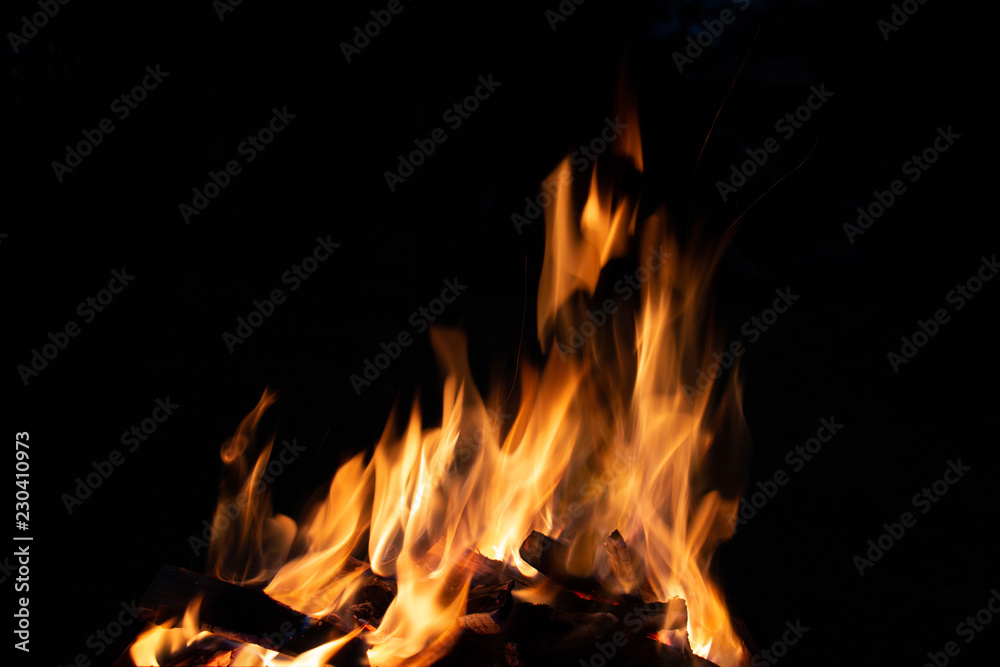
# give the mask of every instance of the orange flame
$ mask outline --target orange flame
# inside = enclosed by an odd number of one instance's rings
[[[129,652],[134,664],[146,667],[158,667],[161,663],[201,638],[210,636],[211,633],[200,631],[198,612],[202,598],[198,595],[189,603],[180,626],[174,628],[174,619],[158,626],[151,626],[138,637],[131,647]]]
[[[358,628],[338,639],[324,644],[294,657],[280,655],[275,651],[251,644],[241,644],[222,639],[210,632],[200,630],[198,613],[201,603],[201,596],[196,596],[188,605],[181,624],[175,627],[173,619],[159,626],[152,626],[141,634],[133,644],[129,652],[134,664],[144,667],[157,667],[184,649],[190,647],[198,647],[200,641],[204,644],[205,652],[215,656],[209,665],[225,665],[233,667],[324,667],[330,658],[361,632],[363,628]]]
[[[272,514],[269,488],[261,492],[262,480],[273,444],[273,439],[263,448],[252,468],[250,452],[257,441],[257,432],[261,419],[266,411],[277,399],[276,393],[265,390],[257,405],[241,422],[234,436],[221,446],[220,457],[226,466],[218,504],[212,524],[214,529],[208,552],[209,572],[221,580],[244,583],[268,580],[286,559],[295,531],[295,522],[287,516]]]
[[[473,383],[462,333],[432,328],[431,339],[444,376],[440,426],[424,427],[417,402],[404,425],[394,410],[368,463],[360,453],[339,467],[324,499],[297,530],[295,558],[288,560],[295,526],[289,518],[273,514],[268,495],[258,493],[258,482],[272,445],[266,445],[251,468],[249,454],[262,414],[275,399],[268,391],[221,452],[229,476],[219,503],[221,512],[239,489],[251,500],[241,521],[212,537],[211,562],[215,575],[242,582],[270,580],[266,593],[308,615],[352,617],[348,608],[367,571],[396,578],[398,592],[382,618],[359,621],[354,632],[365,632],[371,665],[427,664],[455,641],[472,573],[470,558],[476,551],[519,568],[528,577],[538,573],[519,555],[519,546],[534,529],[568,544],[567,572],[595,577],[609,590],[664,601],[678,596],[687,601],[687,634],[673,615],[654,638],[729,667],[745,664],[746,650],[731,624],[724,599],[708,573],[715,547],[730,536],[740,490],[729,468],[742,457],[746,441],[739,386],[735,379],[693,395],[684,392],[697,367],[710,363],[714,342],[709,281],[722,249],[704,252],[692,240],[683,250],[668,230],[669,219],[662,209],[640,222],[637,197],[616,189],[619,179],[603,178],[596,165],[581,214],[574,213],[568,159],[549,176],[558,183],[553,203],[546,211],[546,247],[538,295],[538,337],[544,351],[555,347],[539,370],[526,363],[520,371],[520,402],[509,423],[497,424],[490,416],[504,413],[499,400],[484,401]],[[643,160],[634,104],[622,106],[627,128],[612,146],[610,164],[642,173]],[[605,542],[617,530],[628,549],[628,565],[609,566]],[[637,244],[639,264],[620,279],[605,273],[612,258],[624,257]],[[517,592],[517,598],[541,602],[551,599],[555,591],[541,579],[535,587]],[[274,653],[243,646],[239,655],[270,665],[282,665]],[[591,304],[592,297],[613,288],[616,297]],[[370,567],[353,558],[366,552]]]

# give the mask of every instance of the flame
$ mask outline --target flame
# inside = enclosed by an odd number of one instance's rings
[[[569,298],[578,291],[593,294],[602,269],[611,258],[623,256],[626,252],[628,236],[634,232],[637,211],[627,194],[598,187],[598,168],[593,168],[589,194],[578,222],[571,201],[572,170],[570,160],[567,156],[545,181],[556,187],[554,204],[545,210],[546,244],[538,295],[538,337],[543,349],[547,349],[549,338],[556,315]],[[611,146],[612,152],[631,164],[634,169],[641,173],[643,162],[635,105],[622,83],[617,103],[618,116],[625,115],[623,134]]]
[[[667,600],[677,595],[687,600],[691,650],[725,667],[742,664],[746,651],[730,622],[724,599],[707,574],[715,548],[732,534],[730,518],[736,512],[739,494],[732,484],[712,483],[719,472],[713,464],[713,448],[737,463],[746,433],[737,381],[696,393],[689,390],[695,367],[710,365],[713,342],[708,283],[723,249],[701,250],[694,239],[683,252],[668,231],[669,220],[662,209],[643,221],[638,266],[627,285],[637,285],[640,296],[632,334],[621,319],[592,317],[596,304],[573,298],[579,291],[593,297],[608,259],[624,255],[624,247],[636,228],[637,204],[626,194],[602,187],[595,167],[580,223],[574,227],[568,186],[561,186],[546,219],[546,248],[538,299],[539,338],[544,348],[554,344],[572,366],[580,358],[585,376],[568,407],[552,401],[556,393],[547,391],[543,406],[559,427],[553,437],[567,436],[572,455],[558,472],[559,487],[542,510],[543,515],[569,517],[569,521],[539,530],[570,543],[569,571],[582,575],[600,571],[623,592],[635,589],[639,583],[606,571],[597,547],[613,530],[620,530],[654,599]],[[630,117],[627,131],[614,150],[641,172],[642,162],[637,123]],[[674,645],[676,633],[666,626],[657,637]],[[731,442],[717,443],[715,435],[724,428]],[[559,174],[569,166],[564,161],[553,175],[561,183],[567,180]]]
[[[233,667],[324,667],[330,658],[361,632],[363,628],[358,628],[338,639],[324,644],[294,657],[279,655],[277,651],[267,649],[251,644],[241,644],[223,639],[211,632],[200,630],[198,614],[202,599],[200,595],[189,601],[181,625],[174,627],[174,618],[164,624],[152,626],[141,634],[133,644],[129,652],[134,664],[145,667],[157,667],[184,649],[201,645],[214,657],[209,666],[217,664]]]
[[[368,660],[379,667],[430,664],[456,642],[477,554],[503,561],[530,577],[538,574],[519,554],[520,543],[535,529],[566,544],[568,573],[597,578],[610,593],[640,594],[644,600],[686,600],[686,622],[674,604],[655,640],[730,667],[746,663],[746,649],[732,626],[722,594],[708,573],[716,547],[731,536],[741,483],[732,472],[746,444],[739,385],[735,377],[699,392],[689,391],[696,368],[710,365],[716,345],[710,307],[710,279],[723,250],[703,247],[695,236],[682,248],[669,229],[670,220],[662,208],[640,221],[638,197],[624,189],[623,169],[640,176],[644,167],[635,105],[622,96],[621,110],[626,126],[606,159],[595,165],[581,213],[575,213],[569,159],[562,161],[549,178],[557,184],[553,203],[546,209],[546,244],[537,302],[538,340],[549,353],[541,367],[521,366],[517,408],[505,407],[505,388],[495,387],[489,402],[478,393],[469,368],[463,333],[432,328],[431,340],[444,377],[439,426],[425,426],[417,400],[404,418],[394,409],[369,460],[359,453],[337,469],[326,496],[300,525],[272,512],[268,493],[258,485],[272,445],[267,443],[251,466],[261,417],[276,398],[268,390],[221,451],[227,473],[216,516],[243,493],[249,501],[241,519],[212,537],[209,569],[219,577],[244,583],[271,580],[264,591],[279,601],[311,616],[353,619],[352,600],[367,576],[395,577],[398,590],[381,619],[357,618],[352,633],[304,660],[324,661],[358,632],[370,646]],[[286,665],[274,651],[244,645],[234,654],[251,665]],[[540,576],[536,585],[514,593],[519,600],[552,601],[557,590]],[[621,275],[608,270],[633,251],[638,260]],[[166,629],[157,628],[135,650],[159,646]],[[606,541],[617,530],[619,562],[610,564]]]
[[[198,640],[210,636],[211,633],[199,630],[198,612],[201,602],[201,597],[197,596],[188,604],[180,627],[174,627],[175,618],[160,625],[153,625],[141,634],[130,648],[130,656],[136,665],[152,667],[158,667],[161,663]]]
[[[605,520],[615,520],[627,544],[638,551],[655,598],[664,601],[678,594],[687,601],[692,651],[723,666],[739,664],[745,652],[731,625],[721,594],[707,576],[711,558],[717,545],[732,535],[730,518],[738,508],[738,494],[725,497],[710,485],[710,455],[717,429],[709,420],[734,420],[743,427],[739,388],[735,381],[724,386],[718,406],[709,406],[711,392],[705,392],[691,400],[684,387],[689,378],[684,376],[685,360],[701,351],[704,366],[711,362],[712,338],[704,333],[707,279],[715,259],[699,262],[669,262],[645,285],[641,311],[636,323],[636,370],[631,405],[631,436],[627,446],[639,462],[626,478],[616,478],[608,488],[609,502],[603,507]],[[676,245],[662,238],[663,225],[654,219],[643,247],[670,247],[677,258]]]
[[[293,657],[280,655],[277,651],[265,649],[251,644],[244,644],[232,653],[231,660],[228,664],[234,667],[324,667],[334,655],[362,631],[362,628],[358,628],[338,639],[327,643]]]
[[[270,498],[270,489],[264,489],[263,477],[273,444],[273,437],[264,448],[251,468],[251,452],[257,441],[257,431],[264,413],[277,399],[276,392],[265,390],[256,406],[241,422],[234,436],[221,447],[220,456],[225,466],[219,500],[213,520],[213,532],[208,551],[209,573],[225,581],[244,583],[267,581],[286,559],[296,529],[295,522],[287,516],[273,514]]]
[[[359,454],[348,461],[336,472],[327,496],[302,531],[307,551],[281,568],[265,589],[268,595],[302,612],[319,617],[340,610],[351,600],[368,568],[351,560],[351,554],[370,524],[370,499],[372,483],[372,470],[364,466],[363,456]]]

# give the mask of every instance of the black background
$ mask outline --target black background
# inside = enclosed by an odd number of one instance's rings
[[[544,13],[558,5],[404,3],[404,10],[348,64],[338,45],[385,3],[244,2],[220,19],[211,2],[66,5],[17,52],[4,44],[7,204],[0,228],[0,272],[4,284],[5,434],[31,433],[31,658],[18,664],[69,664],[79,652],[108,665],[134,635],[135,626],[99,658],[85,642],[115,618],[121,603],[139,597],[162,563],[202,570],[187,541],[213,510],[221,467],[217,450],[268,385],[282,391],[266,426],[308,448],[275,484],[276,509],[295,516],[343,459],[375,443],[394,400],[422,386],[431,416],[439,389],[426,333],[359,397],[348,380],[455,276],[469,288],[441,319],[466,329],[477,382],[509,387],[524,322],[522,356],[540,360],[533,313],[545,233],[540,221],[518,233],[510,219],[563,156],[597,135],[609,115],[623,61],[638,100],[645,160],[644,213],[665,202],[683,236],[697,224],[716,238],[746,210],[715,283],[716,313],[730,341],[786,287],[801,298],[741,359],[746,418],[754,440],[749,486],[785,470],[792,479],[719,553],[718,564],[733,611],[758,647],[767,647],[797,618],[810,629],[782,664],[921,664],[955,635],[956,623],[981,609],[1000,582],[991,453],[997,442],[995,317],[998,285],[991,282],[958,313],[944,296],[999,250],[991,193],[995,180],[987,3],[927,2],[886,41],[875,23],[892,13],[890,3],[754,2],[743,12],[733,3],[648,2],[625,6],[588,0],[553,31]],[[734,197],[723,203],[714,185],[821,83],[834,95]],[[328,234],[341,248],[232,355],[221,338],[298,263]],[[973,469],[861,578],[852,560],[958,457]],[[273,106],[297,117],[204,211],[185,224],[177,208],[271,118]],[[849,242],[842,226],[901,174],[901,164],[931,144],[941,126],[962,136],[866,233]],[[502,86],[392,193],[382,174],[442,123],[441,114],[491,73]],[[61,498],[165,397],[181,407],[70,516]],[[58,181],[51,166],[157,63],[170,75],[72,172]],[[77,312],[122,266],[136,279],[26,386],[16,370]],[[940,307],[953,319],[896,374],[885,356]],[[680,74],[671,55],[728,6],[738,18]],[[845,427],[804,469],[793,473],[783,458],[832,416]],[[962,650],[954,665],[989,665],[1000,638],[996,620]],[[16,30],[37,5],[22,2],[3,11],[2,31]],[[697,156],[729,87],[733,86],[696,169]],[[805,165],[747,207],[808,155]]]

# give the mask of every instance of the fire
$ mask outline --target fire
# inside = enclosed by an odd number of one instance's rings
[[[380,620],[357,618],[355,631],[308,658],[321,664],[360,632],[372,666],[430,664],[458,639],[473,570],[469,559],[478,553],[513,565],[528,577],[538,574],[519,554],[520,544],[535,530],[568,544],[565,569],[575,576],[596,578],[612,594],[633,593],[648,601],[682,598],[687,602],[687,633],[674,605],[656,640],[730,667],[746,663],[746,649],[731,625],[724,598],[707,573],[717,545],[731,536],[739,489],[718,481],[720,469],[740,456],[745,430],[737,380],[696,393],[690,389],[694,369],[709,363],[714,346],[709,281],[722,250],[704,251],[691,241],[682,249],[668,228],[669,218],[663,209],[640,221],[638,197],[623,191],[595,165],[582,212],[576,214],[567,159],[548,177],[558,183],[553,203],[546,211],[546,247],[538,293],[537,336],[548,357],[540,368],[522,365],[517,409],[496,398],[484,400],[473,382],[462,333],[437,328],[430,335],[444,377],[440,425],[424,426],[418,402],[403,420],[395,410],[369,460],[361,453],[339,467],[324,499],[299,526],[271,510],[269,497],[257,487],[271,448],[268,443],[251,465],[257,427],[275,395],[267,391],[221,452],[228,469],[219,512],[241,493],[249,500],[244,516],[213,537],[210,565],[216,576],[243,583],[269,581],[265,593],[297,610],[316,617],[353,618],[349,605],[365,576],[394,577],[399,590]],[[643,173],[638,123],[631,105],[623,112],[629,128],[612,147],[611,166]],[[135,647],[145,661],[162,653],[168,629],[154,628]],[[274,652],[244,645],[233,655],[248,664],[285,665]],[[535,586],[517,591],[517,598],[544,603],[556,593],[540,576]],[[638,264],[618,282],[608,263],[631,253],[638,252]],[[196,636],[197,621],[185,621],[170,647]],[[609,566],[607,539],[614,532],[619,562]]]
[[[295,532],[295,522],[287,516],[272,514],[269,489],[262,492],[262,480],[273,443],[273,439],[263,448],[255,463],[251,466],[253,447],[256,443],[260,420],[266,411],[278,398],[274,392],[265,391],[256,407],[241,422],[234,436],[221,446],[220,457],[226,466],[218,504],[212,526],[225,526],[220,530],[214,530],[208,553],[209,571],[221,580],[247,583],[268,580],[285,560]],[[232,511],[238,512],[236,517],[229,516]]]
[[[277,651],[263,649],[255,645],[245,644],[233,651],[229,663],[224,663],[232,667],[322,667],[328,664],[328,660],[361,632],[361,628],[357,628],[339,639],[325,644],[294,657],[280,656]]]
[[[324,644],[295,657],[281,656],[275,651],[251,644],[239,643],[200,629],[198,612],[201,604],[201,596],[196,596],[188,605],[180,625],[175,627],[173,619],[159,626],[152,626],[140,635],[130,649],[129,654],[135,665],[146,667],[156,667],[176,656],[185,649],[201,650],[202,654],[213,657],[206,663],[208,667],[322,667],[327,664],[329,659],[361,632],[363,628],[358,628],[348,633],[341,638]]]
[[[173,619],[159,626],[152,626],[138,637],[130,649],[130,655],[136,665],[159,667],[161,660],[165,660],[200,639],[210,636],[210,633],[200,631],[198,620],[198,611],[201,601],[200,597],[195,597],[188,605],[180,626],[175,628]]]

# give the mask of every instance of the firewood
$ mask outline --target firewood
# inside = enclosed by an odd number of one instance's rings
[[[240,649],[239,644],[215,636],[200,639],[190,646],[183,648],[159,664],[163,667],[247,667],[243,661],[235,662],[235,657]],[[344,664],[361,664],[369,647],[367,643],[355,636],[332,657],[333,663],[328,663],[326,667]],[[131,645],[112,665],[112,667],[152,667],[152,665],[137,664],[131,659]],[[278,658],[288,664],[293,663],[297,655],[279,650]]]
[[[550,623],[557,628],[553,631],[559,638],[554,647],[557,651],[592,643],[595,637],[601,636],[619,622],[619,618],[613,614],[607,612],[585,613],[558,611],[551,616]]]
[[[481,585],[473,587],[469,592],[466,607],[466,613],[491,612],[510,607],[512,600],[512,593],[514,586],[514,581],[509,581],[503,584]]]
[[[445,657],[460,638],[465,628],[461,620],[457,620],[440,636],[421,652],[401,662],[399,667],[429,667]]]
[[[570,590],[582,593],[597,593],[604,594],[603,588],[595,579],[588,577],[580,577],[569,572],[566,567],[569,559],[570,546],[566,543],[549,537],[538,531],[533,532],[524,540],[519,549],[519,553],[522,559],[541,573]]]
[[[471,551],[459,563],[457,581],[470,581],[465,613],[424,650],[402,662],[405,667],[469,667],[538,664],[588,664],[600,641],[605,645],[619,632],[627,639],[612,664],[659,667],[715,667],[709,662],[691,654],[687,638],[687,611],[685,601],[677,597],[665,602],[642,603],[632,596],[607,599],[594,580],[569,575],[564,567],[567,545],[535,531],[521,547],[521,557],[561,587],[550,606],[518,601],[513,596],[517,581],[530,582],[515,569]],[[164,664],[174,666],[215,664],[230,667],[233,643],[227,645],[224,638],[266,646],[273,644],[268,636],[287,622],[295,630],[289,637],[276,637],[275,650],[290,658],[318,645],[342,636],[347,628],[358,624],[349,614],[375,626],[396,594],[395,582],[369,572],[361,575],[364,579],[344,620],[331,617],[319,622],[273,600],[258,589],[233,585],[177,568],[164,567],[139,605],[143,617],[156,623],[181,616],[194,595],[203,595],[199,624],[221,636],[185,649]],[[605,546],[613,573],[627,583],[637,576],[635,562],[618,532],[611,534]],[[336,655],[336,664],[363,663],[368,643],[358,636]],[[672,647],[655,640],[663,630],[669,635]],[[132,667],[128,651],[114,665]],[[440,560],[440,551],[428,563]],[[367,565],[358,561],[354,570]]]
[[[466,550],[455,560],[456,568],[460,570],[458,578],[469,578],[471,586],[504,584],[512,580],[527,587],[532,585],[531,578],[521,573],[516,567],[508,565],[504,562],[492,559],[476,551]],[[439,542],[431,546],[423,558],[433,563],[438,561],[443,555],[443,545]]]
[[[180,620],[191,600],[200,594],[202,598],[198,613],[201,628],[240,642],[251,643],[294,655],[342,636],[351,629],[353,622],[345,623],[334,617],[318,620],[296,611],[268,596],[259,589],[232,584],[176,567],[163,566],[149,587],[138,606],[141,618],[155,624],[161,624],[173,618]]]
[[[460,618],[459,621],[463,628],[480,635],[494,635],[499,633],[502,629],[502,624],[497,612],[479,613],[467,614]]]
[[[209,641],[195,646],[185,647],[161,663],[162,667],[182,667],[212,665],[223,665],[228,666],[231,662],[232,646],[220,641]],[[112,663],[112,667],[151,667],[147,665],[136,665],[130,654],[130,646],[116,661]]]
[[[658,601],[656,596],[644,575],[644,569],[639,561],[635,558],[617,529],[602,543],[606,552],[609,569],[628,593],[636,595],[645,603]]]
[[[388,607],[397,594],[397,587],[395,581],[383,578],[373,574],[369,574],[355,596],[351,610],[355,617],[373,624],[384,615]]]
[[[519,658],[517,646],[515,642],[505,642],[504,655],[507,667],[521,667],[521,662]]]

